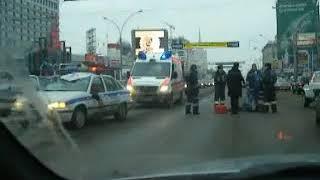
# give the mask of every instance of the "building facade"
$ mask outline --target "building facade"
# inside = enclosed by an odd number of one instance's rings
[[[277,60],[277,44],[275,42],[271,41],[270,41],[263,47],[262,52],[262,56],[263,54],[262,60],[263,64],[269,63],[273,63],[274,60]]]
[[[282,59],[286,53],[289,53],[289,56],[294,56],[294,52],[290,50],[295,42],[291,42],[298,33],[317,33],[318,35],[319,29],[319,5],[318,0],[277,0],[275,10],[276,8],[277,24],[277,33],[278,59]],[[290,62],[293,63],[293,61]]]
[[[7,48],[25,50],[32,47],[39,39],[41,37],[47,38],[48,42],[52,41],[51,37],[53,36],[58,39],[59,32],[58,28],[59,10],[59,0],[0,0],[0,48]],[[56,33],[52,34],[52,29],[56,29]]]

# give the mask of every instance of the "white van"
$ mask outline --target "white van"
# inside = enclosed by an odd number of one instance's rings
[[[313,75],[310,82],[303,87],[304,93],[304,107],[309,107],[310,103],[311,103],[315,100],[316,96],[315,92],[320,90],[320,71],[315,71],[313,74]]]
[[[133,99],[136,103],[160,103],[165,104],[169,108],[177,101],[183,101],[184,88],[185,84],[183,74],[182,61],[176,57],[172,55],[170,51],[162,53],[157,53],[145,54],[142,52],[140,52],[136,61],[133,67],[129,78],[127,84],[127,88],[130,92]]]

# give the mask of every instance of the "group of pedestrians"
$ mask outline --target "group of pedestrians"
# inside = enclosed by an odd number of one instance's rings
[[[269,112],[270,106],[273,113],[277,112],[276,95],[275,88],[275,84],[277,80],[276,74],[272,71],[271,64],[267,63],[262,70],[258,70],[256,64],[253,64],[251,70],[249,71],[245,81],[239,68],[239,63],[234,63],[232,69],[227,73],[223,70],[223,66],[219,65],[214,77],[215,87],[215,91],[214,98],[215,104],[225,104],[226,95],[226,86],[228,90],[228,95],[231,100],[231,113],[236,115],[240,111],[239,100],[243,95],[242,89],[246,87],[247,89],[245,98],[250,111],[254,111]],[[187,97],[187,103],[185,109],[186,114],[191,114],[191,107],[193,107],[193,114],[199,114],[199,100],[198,96],[199,92],[198,77],[197,69],[196,65],[192,65],[188,76],[186,76],[186,81],[187,87],[185,92]]]

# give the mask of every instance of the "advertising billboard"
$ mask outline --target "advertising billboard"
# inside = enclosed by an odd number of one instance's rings
[[[317,7],[317,0],[277,0],[277,4],[276,8],[277,14],[277,36],[279,52],[279,55],[283,56],[287,48],[291,45],[290,41],[295,33],[300,32],[298,33],[315,32],[316,30],[316,20],[319,14],[319,10]]]
[[[96,52],[97,47],[96,38],[96,28],[92,28],[86,31],[86,45],[87,53],[90,53],[95,54]]]
[[[133,30],[132,33],[132,43],[135,55],[138,55],[139,52],[142,51],[146,53],[160,53],[168,50],[168,31],[164,29],[142,29],[140,30]]]
[[[315,45],[316,41],[316,33],[299,33],[297,37],[297,46],[306,46]]]

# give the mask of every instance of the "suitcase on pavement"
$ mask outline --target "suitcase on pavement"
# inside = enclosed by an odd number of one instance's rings
[[[223,104],[218,104],[214,105],[214,110],[216,114],[226,114],[228,111],[227,106]]]

